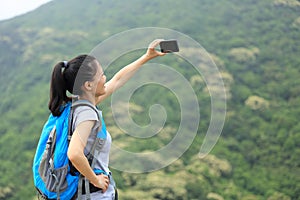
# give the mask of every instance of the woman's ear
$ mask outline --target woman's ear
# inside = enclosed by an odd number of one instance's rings
[[[90,81],[86,81],[83,86],[84,86],[84,87],[87,91],[91,91],[92,90],[92,86],[93,86],[91,82]]]

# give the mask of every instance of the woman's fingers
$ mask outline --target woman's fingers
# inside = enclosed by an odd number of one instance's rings
[[[149,44],[149,48],[153,49],[162,41],[164,40],[162,39],[157,39],[153,41]]]
[[[161,41],[163,41],[163,39],[157,39],[153,41],[149,44],[147,54],[150,58],[153,58],[158,56],[162,56],[166,54],[167,53],[158,52],[160,51],[155,50],[155,47],[158,46]]]
[[[110,180],[109,182],[109,177],[107,175],[101,174],[99,176],[98,174],[99,182],[99,186],[97,187],[101,188],[103,193],[106,192],[107,188],[108,189],[109,184]]]

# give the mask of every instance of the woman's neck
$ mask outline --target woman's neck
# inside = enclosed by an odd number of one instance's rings
[[[80,100],[86,100],[93,104],[94,105],[95,105],[95,101],[96,103],[94,95],[84,94],[82,95],[81,95],[77,98]]]

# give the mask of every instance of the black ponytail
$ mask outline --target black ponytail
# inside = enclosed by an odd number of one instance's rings
[[[60,62],[55,66],[53,70],[52,75],[50,86],[50,100],[48,106],[51,112],[55,116],[60,116],[61,112],[61,106],[65,104],[66,102],[71,101],[71,98],[67,96],[67,90],[70,94],[81,96],[82,92],[81,86],[87,81],[92,81],[97,72],[96,58],[88,55],[80,55],[67,62]]]
[[[70,101],[70,100],[69,96],[68,98],[66,93],[67,89],[67,85],[63,75],[63,71],[65,70],[65,66],[64,62],[59,62],[54,68],[52,74],[50,86],[50,100],[48,106],[51,112],[54,116],[59,116],[61,113],[61,104],[62,106],[65,102]]]

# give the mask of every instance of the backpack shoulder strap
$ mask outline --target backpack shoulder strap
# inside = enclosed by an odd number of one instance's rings
[[[73,133],[72,131],[73,127],[73,120],[75,108],[79,106],[88,106],[93,109],[96,113],[98,118],[98,120],[100,124],[99,126],[101,126],[101,120],[99,116],[98,110],[96,108],[93,104],[86,100],[78,100],[74,102],[72,102],[71,107],[71,111],[70,113],[68,125],[69,125],[68,137],[68,141],[70,141],[71,138]]]

